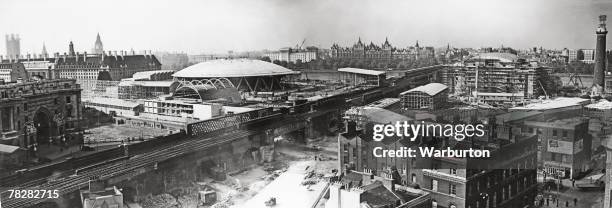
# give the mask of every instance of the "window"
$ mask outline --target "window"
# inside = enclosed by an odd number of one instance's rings
[[[71,103],[71,98],[72,97],[68,96],[66,98],[66,103]]]
[[[457,174],[457,169],[452,168],[451,170],[450,168],[450,174],[455,175]]]
[[[553,130],[553,136],[557,136],[557,130]]]
[[[434,179],[432,179],[431,182],[432,186],[431,190],[435,192],[439,191],[438,190],[438,181]]]
[[[568,134],[567,130],[563,130],[562,132],[562,136],[565,137],[569,136],[568,135]]]
[[[449,193],[451,196],[455,196],[456,194],[456,185],[452,184],[450,184],[449,187]]]

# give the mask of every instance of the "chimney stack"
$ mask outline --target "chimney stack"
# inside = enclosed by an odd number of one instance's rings
[[[603,96],[605,93],[605,80],[606,62],[605,64],[606,58],[606,36],[608,32],[606,26],[606,19],[607,21],[606,15],[599,15],[599,21],[600,23],[596,30],[597,41],[596,45],[595,56],[594,77],[593,81],[592,94],[594,96]]]

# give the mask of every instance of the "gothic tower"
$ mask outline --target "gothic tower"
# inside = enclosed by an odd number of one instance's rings
[[[75,53],[74,46],[72,41],[70,41],[69,46],[69,55],[72,56],[76,55]]]
[[[9,34],[11,35],[6,35],[6,54],[8,58],[15,59],[19,59],[20,53],[20,40],[19,35],[13,34]]]
[[[596,96],[603,96],[605,89],[605,76],[606,62],[606,36],[608,32],[606,28],[606,15],[600,15],[599,18],[600,23],[596,31],[597,41],[596,45],[595,58],[594,77],[592,90],[593,90],[592,94]]]
[[[98,32],[96,39],[93,50],[92,49],[92,53],[97,54],[102,54],[104,52],[103,45],[99,34]]]

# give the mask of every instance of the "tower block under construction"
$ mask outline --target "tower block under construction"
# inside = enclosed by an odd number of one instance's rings
[[[595,55],[594,79],[593,82],[593,94],[596,95],[603,96],[605,89],[605,82],[606,60],[606,36],[608,32],[606,28],[606,15],[599,15],[599,25],[597,28],[596,33],[597,39]]]

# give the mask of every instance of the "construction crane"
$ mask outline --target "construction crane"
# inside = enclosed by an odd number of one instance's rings
[[[537,80],[539,84],[539,85],[543,91],[547,100],[549,97],[541,82],[538,80]]]
[[[303,46],[306,40],[306,38],[304,38],[302,42],[300,43],[302,44],[297,45],[297,49],[302,49]]]

